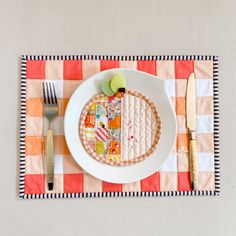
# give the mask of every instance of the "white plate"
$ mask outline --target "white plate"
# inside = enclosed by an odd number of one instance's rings
[[[68,147],[76,162],[86,171],[95,177],[108,182],[117,183],[127,183],[137,181],[146,177],[152,174],[160,168],[170,153],[175,142],[177,127],[175,113],[172,107],[171,101],[168,95],[164,80],[143,72],[132,70],[119,68],[104,71],[94,75],[81,84],[75,91],[70,100],[67,106],[64,122],[65,136]],[[112,76],[118,72],[123,74],[126,80],[127,88],[141,92],[149,98],[157,106],[161,121],[161,135],[159,143],[156,150],[145,160],[136,164],[128,166],[113,166],[101,163],[97,161],[88,154],[84,148],[79,136],[79,123],[81,112],[88,101],[95,95],[101,92],[101,81]]]

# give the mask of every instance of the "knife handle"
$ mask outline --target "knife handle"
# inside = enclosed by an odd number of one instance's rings
[[[197,161],[197,154],[196,139],[190,139],[190,150],[189,163],[190,173],[190,177],[192,188],[192,190],[197,190],[198,188],[198,178]]]

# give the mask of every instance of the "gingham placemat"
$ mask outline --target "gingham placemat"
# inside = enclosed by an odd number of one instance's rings
[[[20,145],[20,197],[25,199],[38,198],[65,198],[88,197],[127,196],[165,196],[188,195],[218,195],[220,191],[219,152],[219,109],[218,86],[218,58],[214,56],[83,56],[75,55],[73,56],[22,56],[21,65],[21,90]],[[103,70],[120,67],[140,70],[157,76],[166,80],[168,91],[172,99],[176,113],[178,129],[175,147],[159,171],[140,181],[129,184],[114,184],[98,180],[82,170],[72,157],[67,147],[64,136],[63,123],[64,114],[67,103],[74,90],[85,80],[92,75]],[[47,190],[45,174],[45,164],[43,152],[46,120],[43,116],[42,84],[43,80],[50,80],[54,82],[56,88],[59,104],[59,115],[53,123],[54,135],[55,171],[54,190],[51,192]],[[187,79],[193,71],[196,78],[197,128],[197,149],[199,177],[199,191],[190,191],[190,179],[188,163],[188,136],[185,121],[185,96]]]

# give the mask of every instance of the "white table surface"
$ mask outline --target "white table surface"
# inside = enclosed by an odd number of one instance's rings
[[[236,1],[210,0],[201,1],[197,0],[169,0],[165,1],[151,0],[89,0],[85,1],[79,0],[40,0],[36,1],[28,0],[0,0],[0,89],[1,117],[0,128],[1,132],[0,141],[0,235],[28,236],[69,235],[188,235],[236,235],[236,183],[236,157],[235,153],[236,125],[236,105],[235,101],[236,87]],[[219,55],[220,63],[220,78],[221,176],[221,195],[217,197],[181,197],[159,198],[119,198],[48,200],[19,200],[17,196],[18,184],[17,180],[19,112],[19,82],[20,54],[133,54],[137,55],[150,54],[214,54]]]

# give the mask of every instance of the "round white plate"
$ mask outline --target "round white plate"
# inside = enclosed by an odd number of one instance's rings
[[[81,84],[75,91],[68,103],[65,115],[64,122],[65,137],[69,149],[76,162],[87,172],[95,177],[108,182],[117,183],[127,183],[137,181],[146,177],[158,170],[167,158],[171,151],[175,142],[177,126],[176,125],[176,117],[165,85],[165,81],[149,74],[143,72],[132,70],[119,68],[104,71],[94,75]],[[118,72],[124,75],[128,89],[139,91],[148,97],[157,107],[161,121],[161,136],[156,150],[145,160],[136,164],[128,166],[113,166],[101,163],[90,156],[84,148],[79,135],[79,124],[80,116],[87,102],[95,95],[101,92],[101,81],[112,76]]]

